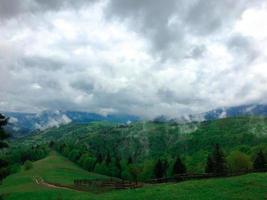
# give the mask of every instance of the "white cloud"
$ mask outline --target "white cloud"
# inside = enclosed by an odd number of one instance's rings
[[[200,0],[190,2],[186,1],[181,1],[178,7],[176,1],[170,0],[166,1],[158,0],[152,4],[150,0],[139,2],[115,0],[103,1],[89,5],[81,1],[73,8],[68,2],[64,4],[60,1],[50,2],[46,4],[35,0],[23,6],[17,5],[16,9],[5,1],[11,11],[0,15],[1,22],[0,27],[0,79],[4,84],[0,83],[0,110],[27,111],[38,111],[47,109],[76,110],[83,110],[107,114],[114,112],[129,113],[149,117],[157,116],[162,114],[173,116],[202,112],[216,107],[236,105],[250,103],[261,103],[266,102],[267,90],[265,86],[267,81],[266,57],[267,53],[267,34],[265,30],[266,2],[258,0],[253,3],[249,1],[230,1],[226,0],[220,2],[208,1],[204,3]]]
[[[266,22],[267,16],[267,11],[266,13],[267,8],[267,4],[266,3],[259,9],[251,8],[244,11],[242,15],[240,20],[236,23],[235,27],[235,31],[240,32],[245,35],[253,37],[257,39],[263,40],[267,39],[267,20]]]

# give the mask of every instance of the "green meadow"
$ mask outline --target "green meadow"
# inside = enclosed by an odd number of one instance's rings
[[[179,183],[174,183],[151,185],[146,185],[142,188],[136,189],[120,190],[116,190],[99,193],[89,191],[87,192],[76,191],[68,189],[50,188],[46,186],[36,184],[34,177],[42,177],[45,181],[69,185],[73,184],[73,179],[93,179],[104,180],[110,178],[108,177],[88,172],[82,169],[75,164],[55,152],[51,152],[49,156],[33,163],[33,168],[27,171],[22,170],[15,174],[11,175],[4,180],[0,190],[1,194],[4,194],[4,199],[9,200],[84,200],[88,199],[109,200],[132,200],[137,199],[170,200],[177,199],[181,200],[196,199],[204,200],[211,199],[241,199],[253,199],[258,200],[263,199],[267,199],[267,173],[257,173],[245,175],[237,177],[187,181]]]

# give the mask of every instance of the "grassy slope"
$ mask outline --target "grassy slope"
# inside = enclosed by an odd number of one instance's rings
[[[14,174],[5,179],[1,186],[0,193],[13,193],[10,195],[10,199],[35,199],[35,194],[37,199],[46,199],[46,194],[50,195],[57,194],[57,190],[52,190],[35,184],[32,177],[42,177],[44,180],[55,183],[68,184],[73,184],[73,179],[83,179],[81,178],[90,179],[107,179],[108,177],[88,172],[82,169],[76,165],[65,158],[59,155],[55,152],[53,152],[46,158],[41,160],[34,163],[33,169],[26,171],[21,171],[20,173]],[[40,197],[38,196],[40,192]]]
[[[267,174],[251,174],[239,177],[203,180],[197,181],[190,181],[174,184],[166,184],[154,186],[150,186],[145,188],[134,190],[114,191],[101,194],[97,194],[82,192],[77,192],[68,190],[47,188],[43,186],[36,185],[31,178],[34,176],[42,176],[46,181],[70,184],[74,178],[96,178],[105,179],[106,177],[87,172],[81,169],[69,161],[53,152],[49,157],[34,163],[34,168],[29,171],[23,171],[8,177],[1,186],[0,191],[2,193],[10,193],[6,198],[8,200],[32,200],[30,199],[47,200],[49,199],[54,200],[58,199],[71,200],[84,200],[88,199],[111,200],[118,200],[151,199],[155,200],[192,199],[242,199],[254,199],[258,200],[263,199],[267,199]]]

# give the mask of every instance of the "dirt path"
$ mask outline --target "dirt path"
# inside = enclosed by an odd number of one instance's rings
[[[82,192],[73,188],[67,187],[69,186],[58,185],[50,183],[47,183],[47,182],[42,179],[44,178],[38,177],[33,177],[34,182],[38,185],[41,185],[49,188],[62,189],[70,190],[80,192]]]

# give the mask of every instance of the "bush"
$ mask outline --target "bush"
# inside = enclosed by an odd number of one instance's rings
[[[96,160],[93,156],[92,158],[88,153],[83,154],[80,158],[78,164],[81,166],[85,169],[89,171],[93,171],[95,167]]]
[[[24,165],[24,169],[25,171],[29,170],[33,168],[33,165],[31,161],[27,160],[28,161],[25,161]]]
[[[227,161],[229,169],[231,172],[235,172],[246,171],[252,169],[252,163],[249,156],[244,153],[243,153],[239,151],[234,151],[227,157]]]

